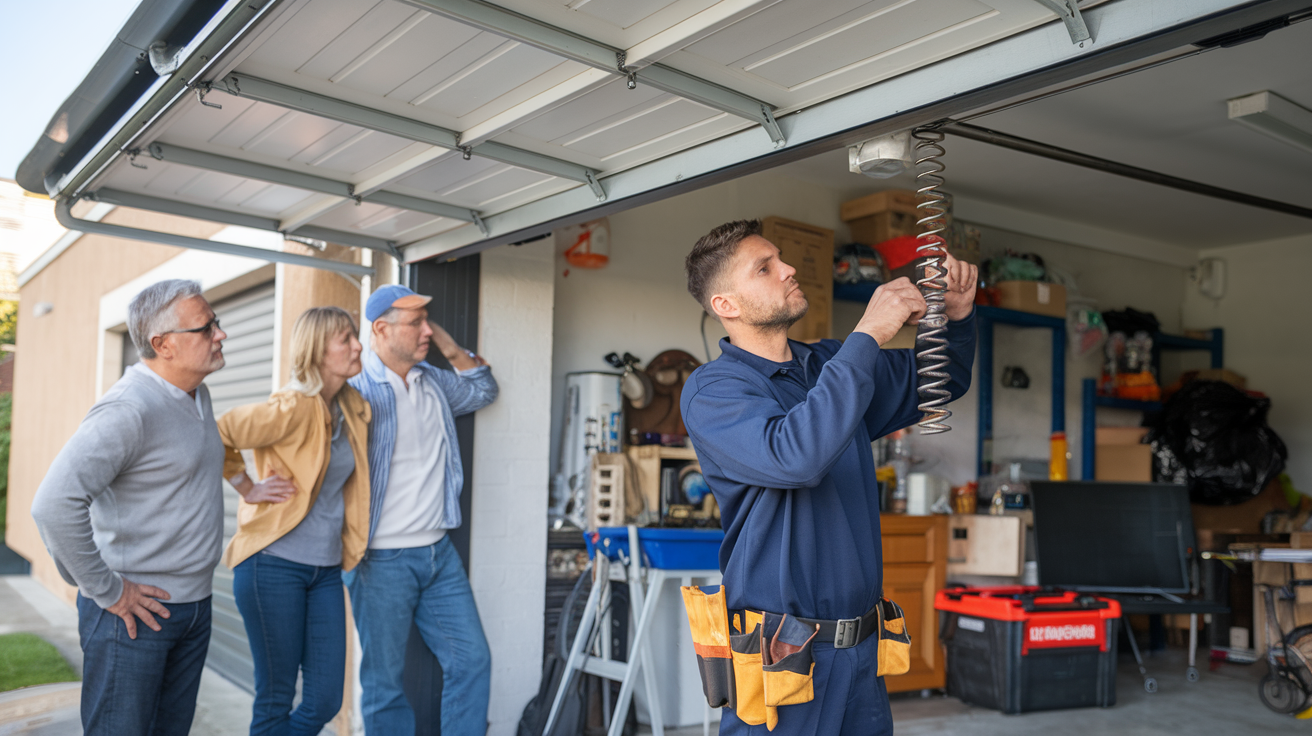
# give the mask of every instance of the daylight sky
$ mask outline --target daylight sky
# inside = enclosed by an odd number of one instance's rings
[[[135,8],[140,0],[0,0],[0,68],[6,71],[0,78],[0,179],[13,179],[18,165],[34,144],[57,109],[87,74]]]
[[[25,196],[19,187],[4,180],[12,180],[20,162],[29,152],[60,105],[81,82],[135,8],[139,0],[0,0],[0,69],[6,70],[0,77],[0,251],[17,253],[17,268],[21,271],[64,232],[54,220],[51,202]]]

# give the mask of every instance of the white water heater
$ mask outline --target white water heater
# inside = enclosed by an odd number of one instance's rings
[[[586,529],[592,457],[596,452],[621,453],[624,434],[621,374],[604,372],[578,372],[567,374],[565,380],[564,407],[558,468],[552,484],[549,518],[552,526],[557,528],[566,523],[581,529]]]

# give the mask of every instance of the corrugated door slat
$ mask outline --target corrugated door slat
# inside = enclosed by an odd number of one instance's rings
[[[216,417],[233,407],[266,399],[271,392],[273,380],[275,293],[272,283],[212,305],[228,337],[224,343],[225,367],[206,379]],[[207,664],[245,690],[253,692],[253,666],[245,630],[232,593],[232,571],[220,563],[214,576],[212,636]],[[236,531],[237,493],[224,481],[224,547]]]

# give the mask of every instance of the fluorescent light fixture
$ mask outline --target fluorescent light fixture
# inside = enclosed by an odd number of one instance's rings
[[[859,173],[873,178],[882,179],[894,177],[909,170],[914,164],[913,144],[910,130],[871,139],[849,147],[849,170],[853,173]]]
[[[1312,111],[1269,91],[1264,91],[1228,100],[1228,117],[1233,120],[1282,142],[1312,153]]]

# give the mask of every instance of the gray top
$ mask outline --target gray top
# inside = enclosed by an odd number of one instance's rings
[[[355,470],[355,461],[340,409],[334,400],[332,407],[334,425],[327,468],[318,496],[300,523],[290,531],[266,547],[263,551],[284,559],[306,565],[326,567],[342,565],[342,531],[344,523],[343,487]]]
[[[212,573],[222,553],[223,513],[222,478],[225,450],[215,423],[207,387],[200,385],[195,398],[163,380],[144,364],[134,365],[92,408],[52,464],[34,496],[31,512],[62,577],[103,609],[116,604],[122,592],[121,576],[165,590],[173,603],[195,602],[211,595]]]

